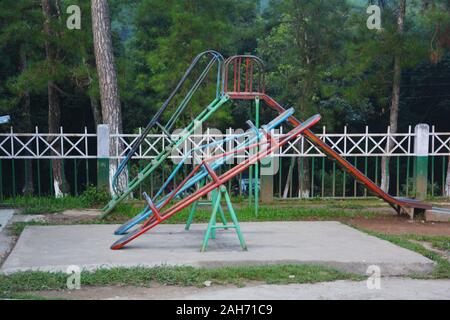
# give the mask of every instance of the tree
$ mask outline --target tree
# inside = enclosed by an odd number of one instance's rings
[[[390,118],[389,123],[390,129],[390,133],[393,134],[397,133],[400,95],[401,71],[402,73],[401,61],[402,57],[401,48],[394,52],[394,59],[392,88],[392,92],[390,110]],[[397,23],[397,33],[400,39],[404,33],[404,22],[406,10],[406,0],[399,0]],[[389,190],[389,166],[387,157],[382,157],[381,166],[381,189],[387,193]],[[388,138],[386,151],[391,150],[394,144],[392,140]]]
[[[32,132],[34,128],[31,119],[30,88],[30,83],[21,83],[20,78],[27,73],[29,67],[28,60],[34,56],[33,50],[39,50],[39,42],[41,39],[32,26],[41,23],[41,15],[39,6],[26,0],[14,1],[6,0],[1,2],[0,7],[0,21],[4,22],[0,25],[0,47],[4,55],[2,55],[2,61],[10,61],[11,65],[5,65],[1,67],[3,77],[6,79],[4,89],[7,92],[2,92],[2,111],[13,116],[12,124],[16,132]],[[22,192],[28,195],[33,194],[34,190],[33,175],[33,169],[31,160],[26,159],[23,177]],[[5,72],[8,69],[11,73]],[[24,19],[28,23],[23,23]]]
[[[137,112],[148,115],[157,110],[166,99],[184,73],[188,65],[197,54],[208,49],[217,50],[226,56],[238,53],[249,53],[254,51],[256,47],[255,34],[259,24],[256,20],[256,2],[247,0],[202,0],[172,1],[144,0],[136,7],[135,28],[135,34],[130,44],[136,61],[132,86],[140,92],[141,101],[137,101],[143,108]],[[199,90],[192,99],[188,111],[181,118],[177,125],[181,127],[191,121],[192,117],[212,101],[215,91],[215,81],[211,78],[206,78],[206,85]],[[230,113],[224,110],[219,110],[211,119],[211,124],[217,127],[231,123]],[[202,65],[197,68],[192,76],[186,83],[183,89],[193,83],[189,80],[194,79]],[[175,98],[174,104],[181,101],[184,91]],[[214,77],[216,72],[210,72]]]
[[[32,132],[31,114],[30,105],[30,94],[28,89],[25,89],[20,96],[21,104],[21,112],[23,116],[23,121],[24,129],[28,132]],[[23,194],[28,195],[32,195],[34,191],[33,175],[33,171],[32,162],[26,158],[25,163],[25,171],[27,174],[23,176],[25,177],[22,190]],[[27,65],[27,54],[25,49],[23,45],[21,45],[19,51],[20,62],[19,63],[19,68],[21,73],[25,72]]]
[[[58,44],[59,30],[55,29],[55,20],[57,26],[61,27],[61,8],[60,1],[56,0],[53,6],[51,1],[47,0],[42,0],[41,4],[44,18],[43,30],[46,37],[45,46],[47,65],[49,76],[47,83],[48,101],[48,127],[49,133],[57,134],[60,130],[61,120],[61,105],[60,94],[62,91],[59,87],[56,79],[58,76],[59,55]],[[65,176],[61,159],[52,159],[53,184],[55,196],[60,197],[69,192],[69,188]],[[60,142],[56,142],[53,147],[57,149]],[[55,138],[49,138],[50,144]]]
[[[270,83],[269,89],[272,94],[288,105],[294,105],[297,113],[301,119],[328,108],[322,108],[327,100],[341,97],[334,94],[337,90],[333,72],[341,57],[342,51],[342,43],[345,33],[342,29],[348,18],[347,7],[344,2],[310,1],[291,0],[287,1],[273,1],[265,18],[270,22],[268,33],[259,43],[258,51],[267,63],[268,74],[267,78]],[[310,176],[308,158],[298,162],[299,170],[299,197],[309,197]],[[290,182],[289,177],[286,182],[286,187]],[[288,172],[293,172],[291,167]]]
[[[95,57],[99,82],[103,123],[108,124],[111,133],[122,133],[122,122],[121,105],[119,95],[119,91],[111,37],[111,24],[107,0],[91,0],[91,6],[92,26],[94,47]],[[110,177],[117,170],[117,161],[111,159],[110,166]],[[121,179],[119,183],[122,187],[126,186],[127,180],[127,176],[121,175]],[[111,140],[110,145],[110,152],[115,151],[115,145]],[[123,146],[119,146],[119,154],[121,153]]]

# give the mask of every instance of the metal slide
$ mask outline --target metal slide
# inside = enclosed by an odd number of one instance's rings
[[[361,183],[371,192],[385,201],[390,205],[398,212],[402,209],[408,210],[409,209],[414,209],[431,210],[433,205],[413,199],[394,197],[385,192],[370,179],[335,151],[331,148],[310,130],[305,130],[304,136],[309,140],[330,158],[335,161]],[[268,95],[259,93],[258,97],[266,103],[271,108],[279,112],[283,112],[286,110],[272,98]],[[249,93],[229,93],[231,99],[254,99],[256,95]],[[288,120],[290,123],[296,126],[302,123],[292,115]]]
[[[264,72],[263,62],[260,58],[250,55],[237,55],[226,59],[224,63],[224,74],[223,78],[224,84],[224,92],[229,95],[231,100],[253,100],[257,98],[264,101],[269,107],[281,113],[286,110],[271,97],[265,93]],[[414,209],[425,210],[435,210],[441,212],[446,212],[450,214],[450,210],[441,208],[437,208],[428,203],[413,199],[397,197],[394,197],[385,192],[370,179],[350,163],[331,148],[310,130],[306,129],[303,135],[330,158],[335,161],[345,170],[361,183],[371,192],[380,198],[385,201],[399,213],[403,211],[413,216]],[[258,67],[259,76],[257,91],[253,90],[252,83],[252,76],[247,76],[255,71],[250,67],[254,64]],[[292,125],[296,126],[301,125],[301,121],[292,116],[287,119]],[[245,80],[241,80],[243,74],[245,74]],[[250,83],[246,80],[250,77]],[[228,76],[230,72],[232,76]]]

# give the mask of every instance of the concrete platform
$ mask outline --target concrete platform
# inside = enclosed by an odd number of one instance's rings
[[[12,236],[8,234],[6,228],[10,221],[13,219],[15,211],[12,209],[1,209],[0,212],[0,263],[5,258],[13,246],[14,240]]]
[[[450,222],[450,209],[446,208],[436,208],[434,206],[432,210],[426,210],[425,213],[425,219],[426,221],[439,222]]]
[[[0,212],[0,231],[1,233],[6,226],[11,218],[13,217],[14,211],[13,209],[1,209]]]
[[[184,265],[199,266],[208,266],[295,263],[311,263],[325,265],[364,275],[369,265],[379,265],[382,276],[426,273],[432,270],[434,262],[414,252],[402,248],[337,222],[301,222],[276,222],[242,223],[241,226],[249,251],[241,251],[238,240],[233,230],[218,230],[216,240],[210,240],[208,251],[203,253],[199,251],[206,225],[202,224],[194,224],[191,231],[184,231],[184,225],[161,225],[137,239],[122,250],[114,251],[108,248],[119,237],[112,234],[117,225],[75,225],[53,226],[32,226],[25,229],[14,249],[1,268],[3,274],[23,270],[65,271],[69,265],[77,265],[83,269],[92,270],[103,267],[126,266]]]

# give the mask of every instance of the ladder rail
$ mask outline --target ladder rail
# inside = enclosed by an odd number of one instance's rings
[[[116,195],[120,194],[123,190],[120,190],[118,182],[120,174],[122,173],[131,159],[145,139],[148,134],[158,120],[159,120],[163,113],[175,96],[180,90],[182,86],[188,78],[203,56],[212,55],[211,60],[207,67],[208,71],[217,60],[218,64],[218,70],[221,69],[222,62],[224,59],[222,55],[216,51],[212,50],[207,50],[196,56],[174,89],[158,111],[147,125],[139,138],[135,141],[123,160],[120,163],[112,179],[112,187],[113,191]],[[203,72],[199,77],[194,85],[203,80],[207,74]],[[216,100],[221,93],[219,87],[216,87]],[[198,88],[199,84],[198,83],[194,91]],[[190,98],[186,101],[186,105],[189,102]],[[217,84],[221,82],[219,77]],[[218,76],[220,77],[220,72],[218,72]],[[191,93],[191,98],[194,92]]]

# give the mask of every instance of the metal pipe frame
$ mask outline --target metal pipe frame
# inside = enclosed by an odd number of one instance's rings
[[[261,147],[259,152],[221,175],[217,177],[217,181],[212,181],[191,195],[161,213],[161,220],[155,220],[150,219],[141,227],[134,230],[125,236],[116,241],[110,248],[114,250],[119,249],[154,227],[161,222],[166,220],[175,214],[179,212],[204,196],[213,190],[218,188],[225,182],[239,174],[258,161],[274,152],[289,141],[295,138],[307,129],[320,121],[320,115],[315,115],[300,125],[291,130],[290,132],[274,145],[264,149]]]

